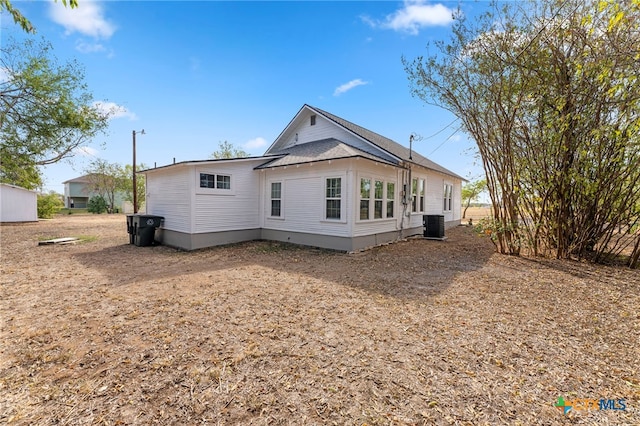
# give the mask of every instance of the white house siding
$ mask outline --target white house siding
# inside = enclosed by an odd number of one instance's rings
[[[163,169],[152,171],[146,174],[146,200],[147,212],[164,217],[163,228],[170,230],[188,233],[192,232],[192,196],[193,167],[185,166],[180,167]]]
[[[372,153],[380,157],[391,161],[393,158],[381,150],[364,141],[358,137],[338,126],[324,117],[316,114],[316,125],[310,125],[310,114],[307,112],[300,121],[298,125],[290,130],[286,136],[286,142],[279,149],[295,145],[299,145],[309,142],[333,138],[364,151]]]
[[[352,213],[350,207],[352,203],[352,186],[348,176],[352,174],[349,170],[349,160],[338,160],[330,162],[323,162],[263,170],[264,200],[263,210],[265,215],[263,228],[284,231],[347,237],[350,236],[351,228],[348,219]],[[341,177],[341,220],[325,220],[325,186],[326,178]],[[282,194],[281,218],[270,218],[271,207],[270,188],[273,181],[283,183]]]
[[[5,184],[0,184],[0,222],[30,222],[38,220],[37,213],[37,193],[17,186]]]
[[[260,228],[260,172],[253,169],[258,165],[264,163],[264,158],[260,160],[209,164],[195,167],[194,179],[195,195],[195,222],[194,233],[198,233],[252,229]],[[231,175],[231,190],[216,190],[212,191],[199,188],[199,179],[200,173]]]

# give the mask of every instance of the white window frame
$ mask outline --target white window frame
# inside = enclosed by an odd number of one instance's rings
[[[355,217],[357,222],[365,222],[387,220],[387,219],[391,220],[395,218],[395,213],[396,201],[395,197],[397,190],[398,182],[384,177],[366,174],[357,174],[357,200]],[[368,180],[370,184],[369,193],[369,198],[363,198],[361,189],[363,180]],[[368,218],[364,219],[361,218],[361,204],[363,200],[367,200],[368,204]],[[382,198],[376,198],[375,189],[375,182],[381,182],[383,191]],[[382,213],[381,217],[375,218],[375,205],[376,201],[382,202]],[[394,188],[393,198],[388,198],[388,185],[389,183],[393,184]],[[387,207],[389,202],[393,202],[393,216],[387,216]]]
[[[372,178],[368,177],[361,176],[359,180],[359,192],[358,215],[358,219],[362,221],[371,220],[371,202],[372,196],[371,198],[372,186]],[[368,181],[369,188],[368,189],[368,196],[363,198],[363,181]],[[363,218],[362,215],[362,205],[366,200],[367,217]]]
[[[219,172],[215,170],[209,169],[196,169],[195,177],[196,181],[196,194],[211,195],[235,195],[234,180],[233,174],[224,172]],[[213,188],[205,187],[200,187],[201,181],[201,175],[204,174],[213,176]],[[217,188],[218,182],[218,178],[223,176],[229,178],[229,188]]]
[[[323,221],[334,223],[346,223],[345,204],[345,187],[346,179],[344,175],[332,176],[323,176],[322,180],[323,184],[322,189],[323,193],[322,218]],[[327,217],[327,200],[340,200],[340,218],[331,218]],[[330,179],[340,179],[340,197],[327,197],[328,181]]]
[[[268,210],[269,214],[268,215],[268,219],[284,220],[285,216],[284,205],[284,180],[274,180],[268,182],[269,199]],[[273,200],[280,200],[280,216],[274,216],[273,214]],[[273,198],[273,184],[277,183],[281,184],[280,185],[280,198]]]
[[[453,197],[453,184],[450,182],[445,181],[444,183],[443,190],[443,212],[449,212],[453,211],[452,199]]]
[[[376,220],[384,219],[386,215],[385,210],[386,205],[385,192],[386,181],[380,179],[373,179],[372,191],[373,195],[372,197],[373,201],[373,219]],[[377,198],[377,183],[380,182],[382,186],[382,191],[381,198]],[[376,205],[379,201],[380,205],[380,217],[376,217]]]
[[[411,191],[411,214],[423,214],[426,210],[426,178],[420,177],[414,177],[410,183]],[[413,182],[416,182],[415,188],[414,186]]]
[[[395,217],[395,213],[396,203],[395,196],[397,192],[396,188],[397,186],[396,182],[386,181],[384,189],[385,193],[384,194],[384,212],[385,218],[391,219]],[[393,194],[391,198],[389,198],[388,190],[389,188],[389,184],[393,184]],[[392,216],[388,216],[389,203],[391,203],[392,209]]]

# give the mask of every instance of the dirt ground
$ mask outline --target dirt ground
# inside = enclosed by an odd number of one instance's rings
[[[640,272],[567,261],[525,259],[495,255],[491,242],[464,226],[449,230],[447,242],[412,239],[353,254],[347,254],[267,242],[253,242],[186,253],[165,246],[139,247],[129,245],[124,215],[63,216],[39,223],[1,226],[0,349],[0,423],[21,424],[187,425],[191,424],[398,425],[551,425],[555,424],[640,425]],[[580,409],[576,399],[598,399],[624,399],[625,410]],[[39,240],[55,237],[83,237],[85,242],[73,245],[37,246]],[[567,414],[553,406],[561,395],[575,407]]]

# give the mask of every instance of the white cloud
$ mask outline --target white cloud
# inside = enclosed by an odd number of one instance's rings
[[[132,121],[138,118],[135,113],[131,112],[125,107],[112,102],[106,102],[98,101],[94,102],[93,106],[101,112],[105,114],[108,114],[110,119],[123,118],[128,118]]]
[[[88,43],[81,39],[77,39],[75,44],[75,48],[82,53],[92,53],[101,52],[106,50],[102,44],[98,43]]]
[[[242,145],[243,148],[249,150],[249,151],[265,147],[267,144],[267,140],[262,137],[258,137],[248,141]]]
[[[66,7],[60,2],[50,2],[49,15],[53,21],[65,27],[67,35],[76,32],[96,38],[108,39],[112,36],[116,29],[115,25],[109,22],[105,19],[102,4],[92,1],[79,1],[77,8]]]
[[[333,95],[338,96],[358,86],[365,85],[369,84],[369,82],[361,80],[362,79],[355,79],[343,84],[336,88]]]
[[[454,11],[439,3],[435,4],[429,4],[424,0],[405,0],[402,8],[386,16],[382,21],[373,19],[367,16],[362,16],[360,20],[375,28],[381,28],[404,32],[414,35],[417,35],[422,28],[432,26],[444,26],[450,24],[453,20]]]

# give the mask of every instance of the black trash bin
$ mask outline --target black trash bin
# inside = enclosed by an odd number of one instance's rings
[[[137,246],[149,246],[154,244],[155,231],[161,224],[161,223],[164,218],[160,216],[141,214],[136,214],[134,215],[127,215],[127,228],[130,238],[130,244],[134,244]]]

